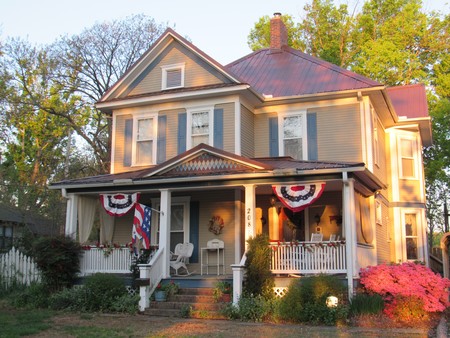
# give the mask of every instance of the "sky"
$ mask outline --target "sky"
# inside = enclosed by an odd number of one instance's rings
[[[96,23],[126,18],[134,14],[144,14],[154,19],[156,23],[167,24],[182,36],[189,38],[192,43],[220,63],[225,65],[251,52],[247,44],[247,37],[257,21],[264,15],[271,16],[276,12],[293,16],[295,22],[300,22],[303,17],[303,6],[313,0],[146,0],[79,0],[75,1],[63,0],[0,0],[0,39],[4,41],[8,37],[20,37],[34,44],[48,44],[65,35],[71,36],[79,34],[86,28],[90,28]],[[423,0],[424,10],[439,10],[446,14],[450,13],[449,0]],[[347,3],[351,9],[357,4],[359,0],[335,0],[334,4]]]

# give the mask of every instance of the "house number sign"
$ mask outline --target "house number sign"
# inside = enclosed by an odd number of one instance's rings
[[[253,209],[251,208],[247,208],[246,211],[246,233],[246,237],[247,239],[254,236],[254,230],[253,217],[254,219],[253,213]]]

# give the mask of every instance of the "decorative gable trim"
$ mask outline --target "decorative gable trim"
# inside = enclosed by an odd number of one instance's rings
[[[192,175],[198,175],[209,174],[207,175],[222,174],[225,172],[254,172],[255,169],[244,164],[230,159],[220,157],[210,153],[204,152],[193,158],[187,160],[160,175],[161,176],[169,176]]]
[[[252,172],[265,169],[270,170],[274,168],[266,164],[227,152],[202,143],[186,152],[171,159],[159,167],[154,167],[152,171],[143,177],[172,176],[179,176],[180,173],[187,174],[222,174],[227,171],[234,172]]]

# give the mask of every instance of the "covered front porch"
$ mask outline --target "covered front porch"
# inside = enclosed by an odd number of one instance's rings
[[[148,262],[140,266],[140,279],[147,282],[141,286],[141,309],[148,307],[149,296],[163,278],[171,278],[176,272],[169,267],[177,243],[192,243],[193,251],[187,263],[191,275],[233,275],[233,299],[236,303],[241,295],[247,239],[261,233],[267,234],[271,241],[273,274],[284,276],[326,273],[347,275],[349,294],[353,294],[353,282],[358,276],[359,267],[376,264],[372,226],[367,219],[373,207],[373,194],[381,187],[367,171],[362,163],[337,163],[298,161],[287,158],[246,159],[202,144],[174,159],[153,168],[133,172],[60,182],[58,186],[67,199],[66,233],[88,246],[86,232],[92,233],[93,220],[98,219],[99,241],[103,247],[90,246],[85,252],[82,261],[82,275],[97,272],[124,272],[131,262],[134,249],[129,246],[135,223],[135,214],[131,212],[118,216],[107,215],[98,203],[100,195],[109,196],[139,194],[138,203],[151,209],[149,242],[146,246],[156,249]],[[293,187],[286,199],[303,199],[309,202],[299,209],[291,209],[275,190],[280,187]],[[223,242],[223,248],[208,248],[207,243],[215,238]],[[204,269],[204,254],[210,255],[208,269]],[[324,187],[319,195],[315,194],[313,187]],[[137,240],[137,249],[142,249],[142,242]],[[313,239],[313,234],[320,234],[320,240]]]

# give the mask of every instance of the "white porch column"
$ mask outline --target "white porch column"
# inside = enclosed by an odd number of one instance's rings
[[[161,194],[160,203],[160,232],[159,245],[160,249],[163,249],[162,256],[163,263],[162,274],[163,278],[167,278],[170,277],[170,269],[169,265],[170,257],[170,231],[171,223],[170,225],[171,205],[171,193],[168,189],[160,190]]]
[[[66,220],[65,227],[65,235],[75,240],[76,240],[77,236],[77,221],[78,199],[78,195],[71,194],[65,195],[63,191],[63,196],[67,198]]]
[[[356,233],[355,229],[356,225],[355,214],[355,203],[354,180],[348,178],[347,172],[343,172],[343,220],[344,232],[346,243],[346,263],[347,269],[348,291],[349,299],[353,298],[353,278],[358,276],[358,272],[356,270]]]
[[[255,209],[256,203],[255,192],[256,186],[252,184],[247,184],[249,185],[244,185],[245,189],[245,248],[247,249],[248,243],[247,245],[247,240],[252,237],[256,236],[256,228],[255,221],[256,213]]]

